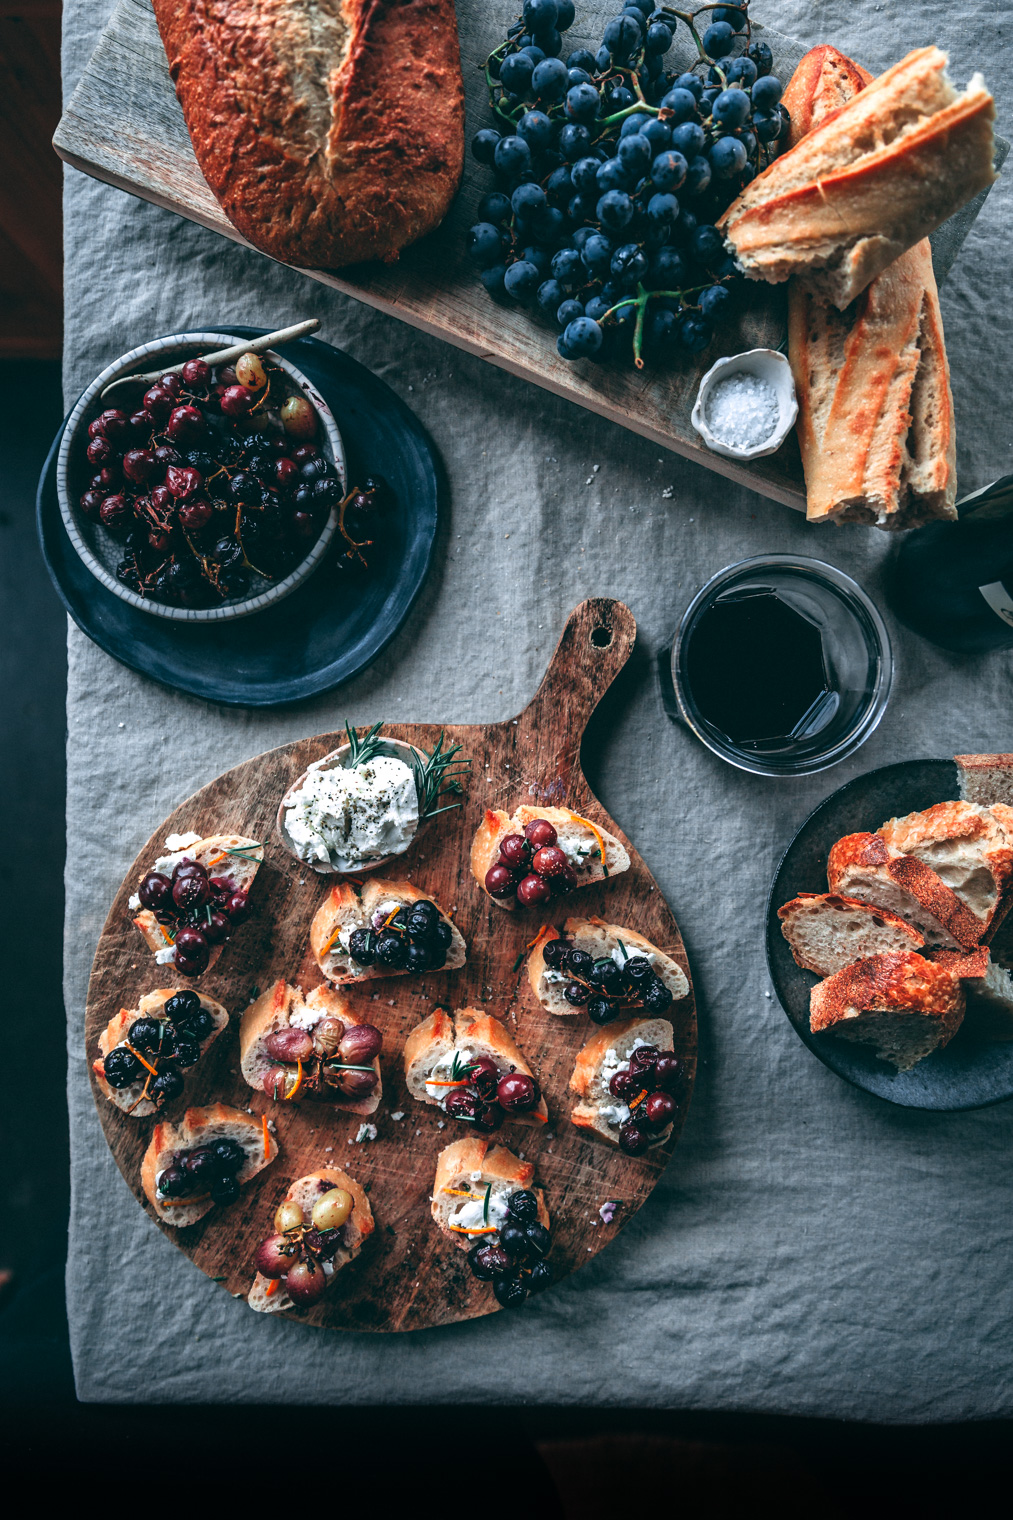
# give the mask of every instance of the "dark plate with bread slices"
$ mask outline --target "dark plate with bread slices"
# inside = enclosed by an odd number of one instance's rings
[[[153,617],[127,604],[97,582],[75,551],[61,519],[55,481],[61,429],[44,468],[37,495],[38,531],[47,568],[68,613],[87,636],[121,663],[171,688],[229,706],[266,707],[299,701],[337,686],[365,670],[399,632],[419,594],[431,562],[444,490],[444,472],[432,441],[410,409],[383,382],[349,356],[313,337],[291,343],[285,351],[322,394],[343,431],[350,483],[360,483],[371,474],[385,477],[394,498],[384,517],[390,528],[382,552],[366,572],[339,571],[335,547],[303,585],[283,601],[236,623],[184,624]],[[266,334],[264,327],[213,324],[240,339]]]
[[[856,777],[823,801],[799,828],[784,853],[773,878],[766,910],[766,949],[771,980],[783,1008],[801,1040],[823,1064],[850,1083],[892,1103],[909,1108],[954,1111],[981,1107],[1013,1097],[1013,1039],[997,1039],[995,1026],[970,999],[963,1023],[949,1042],[903,1072],[877,1057],[871,1048],[827,1033],[813,1034],[810,1029],[810,994],[820,977],[798,965],[783,934],[777,909],[803,893],[827,893],[827,861],[832,846],[845,835],[875,830],[888,819],[919,811],[960,795],[957,767],[951,759],[923,759],[895,763]]]

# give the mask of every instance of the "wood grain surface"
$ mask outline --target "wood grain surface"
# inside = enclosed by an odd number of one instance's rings
[[[367,1188],[377,1227],[358,1260],[344,1270],[322,1303],[297,1318],[324,1327],[384,1331],[410,1330],[481,1316],[497,1309],[490,1287],[472,1280],[464,1254],[435,1228],[428,1207],[438,1152],[469,1130],[407,1095],[400,1056],[406,1035],[437,1006],[477,1006],[505,1020],[543,1086],[551,1120],[544,1131],[505,1122],[495,1138],[533,1161],[552,1216],[552,1263],[557,1279],[574,1270],[609,1243],[650,1194],[681,1131],[696,1069],[696,1021],[693,994],[671,1006],[675,1048],[689,1071],[670,1141],[642,1158],[630,1158],[571,1126],[569,1081],[577,1053],[594,1028],[583,1013],[561,1018],[543,1011],[531,992],[520,959],[542,923],[593,913],[638,929],[690,972],[676,921],[640,856],[590,792],[580,766],[580,744],[589,717],[632,653],[637,627],[626,605],[595,598],[573,611],[535,697],[515,720],[445,729],[473,760],[464,805],[426,824],[393,875],[407,876],[452,914],[468,945],[468,962],[460,971],[372,981],[350,993],[355,1009],[384,1032],[377,1140],[355,1143],[360,1120],[320,1104],[274,1104],[245,1085],[238,1071],[238,1019],[255,994],[282,976],[308,989],[322,979],[308,948],[309,924],[333,879],[319,876],[285,852],[274,828],[279,799],[308,763],[334,748],[343,734],[320,734],[252,758],[203,787],[159,825],[127,874],[107,918],[92,967],[86,1015],[88,1061],[108,1020],[152,989],[183,982],[171,967],[157,968],[131,921],[126,901],[172,831],[238,832],[266,841],[266,857],[251,894],[251,915],[198,986],[225,1005],[233,1021],[187,1079],[186,1093],[163,1114],[177,1120],[186,1106],[218,1100],[271,1117],[282,1149],[276,1162],[246,1187],[239,1201],[184,1230],[158,1225],[200,1268],[234,1295],[245,1295],[253,1279],[252,1256],[291,1180],[327,1164],[344,1168]],[[513,809],[518,802],[570,806],[623,837],[633,862],[628,872],[557,901],[556,908],[505,912],[486,897],[469,873],[469,844],[487,806]],[[153,1220],[140,1185],[139,1166],[155,1120],[129,1119],[93,1087],[106,1139],[128,1184]],[[385,733],[431,747],[441,730],[434,725],[388,725]],[[612,1224],[602,1222],[598,1210],[607,1199],[618,1203]]]
[[[805,509],[804,481],[794,433],[777,454],[746,466],[708,452],[689,421],[700,378],[718,357],[760,346],[779,347],[786,333],[783,287],[750,286],[748,307],[722,327],[706,353],[637,372],[631,364],[566,363],[556,355],[554,327],[490,300],[465,256],[465,231],[475,220],[478,200],[492,185],[492,176],[467,153],[462,189],[442,226],[390,266],[363,265],[337,273],[305,269],[307,275],[589,409],[715,471],[798,510]],[[166,59],[149,0],[120,0],[59,122],[53,145],[68,163],[106,182],[176,212],[240,243],[244,241],[229,223],[200,172],[168,74]],[[466,138],[492,121],[483,73],[478,65],[500,41],[519,7],[511,0],[457,0],[466,101]],[[593,16],[580,14],[567,37],[567,51],[588,44]],[[775,53],[791,72],[800,49],[775,33],[766,32]],[[685,39],[681,34],[670,58],[673,66]]]

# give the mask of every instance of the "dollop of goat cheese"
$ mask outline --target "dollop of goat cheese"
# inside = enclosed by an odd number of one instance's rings
[[[412,768],[397,758],[382,756],[355,767],[310,768],[302,785],[290,798],[285,812],[285,827],[300,860],[330,864],[332,856],[353,865],[405,852],[418,828],[420,807]]]

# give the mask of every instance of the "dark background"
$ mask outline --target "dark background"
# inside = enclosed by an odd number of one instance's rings
[[[115,1484],[123,1503],[160,1503],[159,1485],[171,1478],[174,1497],[275,1499],[314,1511],[348,1502],[389,1509],[413,1499],[481,1512],[592,1519],[660,1506],[736,1516],[775,1508],[784,1516],[946,1516],[1003,1498],[1010,1468],[1010,1423],[893,1428],[791,1418],[627,1410],[271,1409],[268,1387],[261,1408],[129,1408],[76,1404],[63,1308],[69,1188],[61,960],[64,850],[65,618],[42,562],[35,535],[34,494],[39,471],[62,416],[59,364],[62,325],[60,167],[49,141],[59,114],[59,5],[52,0],[0,0],[0,787],[6,815],[0,858],[0,953],[6,1054],[0,1118],[0,1439],[40,1496],[66,1484],[99,1497]]]

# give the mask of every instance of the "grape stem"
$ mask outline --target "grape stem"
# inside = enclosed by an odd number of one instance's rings
[[[603,325],[622,308],[632,306],[636,308],[636,317],[633,343],[635,368],[644,369],[644,361],[642,355],[643,336],[647,305],[651,299],[664,297],[677,299],[685,306],[685,296],[696,294],[709,287],[702,285],[681,290],[672,290],[646,291],[642,284],[638,284],[637,295],[622,299],[606,311],[599,320],[599,325]]]

